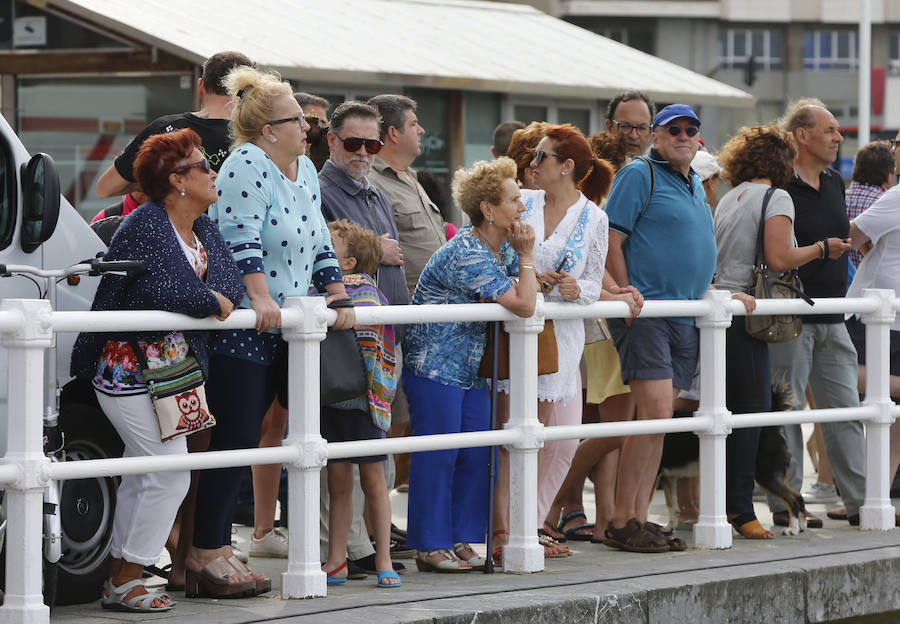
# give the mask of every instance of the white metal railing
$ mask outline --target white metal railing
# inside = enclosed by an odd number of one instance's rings
[[[537,544],[537,454],[545,440],[653,434],[692,431],[700,437],[700,516],[693,533],[700,548],[729,548],[733,534],[725,513],[725,439],[733,427],[844,420],[863,420],[867,430],[866,488],[860,527],[865,530],[893,529],[895,512],[889,497],[889,428],[898,412],[889,395],[889,329],[900,303],[889,290],[867,290],[861,298],[817,299],[813,309],[801,300],[758,300],[756,314],[861,312],[866,326],[867,369],[866,398],[861,407],[742,415],[733,420],[725,403],[725,332],[734,315],[745,315],[744,307],[723,291],[709,291],[700,301],[647,301],[642,317],[695,316],[700,333],[700,406],[692,418],[602,423],[544,428],[537,418],[537,338],[545,318],[627,317],[628,307],[622,302],[598,302],[587,306],[539,301],[534,317],[518,318],[497,304],[362,307],[355,310],[360,324],[503,320],[510,335],[510,416],[504,430],[326,444],[319,433],[319,343],[337,314],[327,309],[321,296],[288,299],[282,312],[284,338],[289,342],[290,396],[288,436],[281,447],[195,453],[182,456],[152,456],[51,463],[42,451],[43,355],[55,332],[251,328],[256,321],[253,311],[239,309],[223,322],[155,311],[86,312],[52,312],[46,300],[0,300],[0,343],[9,353],[8,452],[0,467],[0,484],[6,488],[8,517],[6,594],[0,621],[30,624],[47,624],[50,615],[41,597],[42,491],[53,480],[271,463],[285,463],[289,472],[289,515],[293,520],[286,572],[282,576],[283,598],[324,597],[327,580],[319,565],[319,477],[328,458],[506,444],[510,452],[510,490],[521,493],[510,501],[510,538],[502,554],[504,572],[535,572],[543,569],[543,549]]]

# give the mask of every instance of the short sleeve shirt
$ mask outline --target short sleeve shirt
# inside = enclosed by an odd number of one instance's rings
[[[854,219],[854,223],[873,242],[873,248],[862,260],[850,286],[847,297],[861,297],[865,288],[893,289],[896,293],[900,293],[900,187],[895,186],[887,191],[884,195]],[[900,317],[899,315],[890,328],[895,331],[900,331]]]
[[[717,205],[715,217],[715,230],[718,253],[714,286],[734,292],[746,292],[749,284],[756,253],[756,248],[762,204],[768,185],[743,182],[727,193]],[[794,218],[794,206],[787,192],[781,189],[775,189],[769,201],[766,211],[766,220],[779,216],[785,216],[793,222]]]
[[[413,305],[473,303],[481,301],[495,301],[514,285],[511,276],[518,275],[518,259],[512,247],[506,242],[496,258],[471,232],[471,226],[467,225],[452,239],[432,256],[422,272],[412,300]],[[403,357],[404,365],[417,375],[446,385],[451,385],[467,389],[486,386],[485,380],[478,376],[478,368],[486,345],[486,321],[466,321],[455,323],[426,323],[409,325],[406,334]]]
[[[192,113],[183,113],[160,117],[149,124],[137,135],[131,141],[117,157],[114,162],[117,171],[126,181],[135,182],[133,169],[134,161],[141,146],[148,137],[185,128],[189,128],[197,132],[201,140],[200,150],[209,161],[213,170],[218,173],[229,153],[228,120],[198,117]]]

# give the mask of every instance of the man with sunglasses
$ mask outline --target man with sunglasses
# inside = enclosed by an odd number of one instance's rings
[[[140,190],[133,173],[133,164],[139,150],[145,140],[150,136],[189,127],[200,136],[202,144],[199,149],[208,160],[213,170],[217,172],[229,153],[228,123],[231,118],[231,100],[222,84],[224,77],[235,67],[246,65],[255,67],[255,63],[243,54],[229,51],[215,54],[204,63],[201,77],[198,82],[198,91],[203,104],[199,111],[167,115],[154,120],[136,135],[98,180],[96,190],[97,197],[121,196]]]
[[[648,299],[700,299],[711,283],[716,264],[716,248],[712,217],[701,181],[690,165],[699,147],[700,120],[688,105],[676,104],[663,108],[652,121],[652,148],[647,159],[634,160],[616,174],[606,207],[610,223],[610,238],[606,267],[617,284],[632,284]],[[690,389],[699,353],[699,335],[692,318],[639,318],[629,322],[622,319],[609,319],[609,326],[620,358],[623,380],[630,385],[639,420],[671,418],[678,389]],[[661,458],[663,436],[628,436],[622,446],[614,516],[607,529],[608,545],[629,551],[654,552],[683,549],[683,544],[662,534],[658,525],[647,522],[648,503]]]
[[[317,171],[321,171],[329,156],[329,148],[327,140],[327,131],[329,126],[328,111],[331,106],[330,102],[324,98],[304,92],[295,92],[294,97],[303,110],[306,120],[310,127],[307,133],[307,147],[306,154],[312,161]]]
[[[639,157],[645,153],[651,130],[651,120],[653,116],[654,106],[647,96],[639,91],[633,90],[617,94],[609,103],[605,125],[607,133],[624,135],[627,153],[630,158]]]

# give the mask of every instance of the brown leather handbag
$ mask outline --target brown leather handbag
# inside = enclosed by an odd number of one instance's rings
[[[538,336],[538,375],[552,374],[558,372],[558,350],[553,321],[552,319],[546,319],[544,328]],[[501,328],[499,332],[499,347],[497,356],[498,362],[498,379],[509,379],[509,334]],[[495,323],[488,323],[487,330],[487,344],[479,368],[479,376],[492,378],[493,347],[494,343],[493,336]]]

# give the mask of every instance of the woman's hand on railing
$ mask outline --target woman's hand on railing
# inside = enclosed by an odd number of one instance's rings
[[[548,295],[559,282],[560,275],[554,271],[547,271],[547,272],[538,274],[537,277],[541,287],[541,292]]]
[[[751,295],[744,293],[739,292],[732,295],[732,298],[742,302],[748,315],[750,314],[755,310],[756,306],[756,298]]]
[[[278,305],[271,296],[266,293],[251,299],[251,306],[256,314],[256,329],[260,332],[266,331],[281,326],[281,311]]]
[[[222,321],[226,320],[233,310],[234,306],[232,302],[218,291],[212,290],[213,294],[216,296],[219,306],[219,313],[214,316],[219,320]]]

